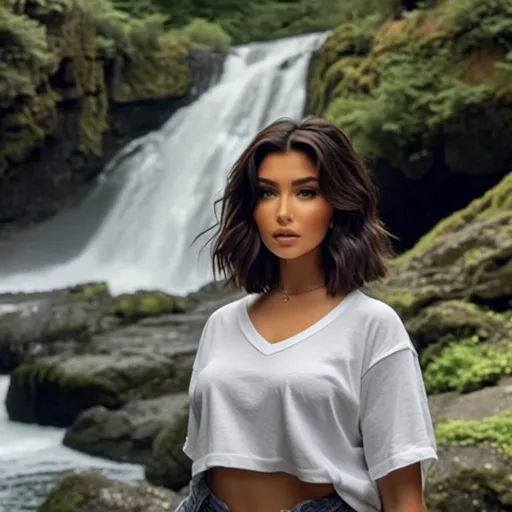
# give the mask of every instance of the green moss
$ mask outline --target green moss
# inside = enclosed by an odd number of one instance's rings
[[[110,297],[110,291],[107,282],[94,282],[92,283],[87,283],[75,286],[69,289],[69,293],[73,299],[86,301],[100,297]]]
[[[183,312],[189,309],[192,304],[189,300],[182,297],[172,296],[160,291],[140,291],[133,294],[123,294],[115,298],[111,310],[112,314],[128,321],[134,321],[146,317],[157,316],[165,314]]]
[[[187,40],[173,34],[161,36],[160,47],[156,50],[149,53],[143,53],[135,55],[124,63],[120,69],[118,81],[113,85],[111,92],[113,100],[121,103],[139,100],[163,98],[171,96],[177,97],[185,95],[189,90],[192,84],[192,74],[187,62],[188,53],[191,45]]]
[[[476,336],[471,340],[467,340],[448,345],[439,356],[433,358],[424,371],[424,380],[427,393],[438,393],[448,391],[470,392],[496,383],[503,377],[512,374],[512,343],[508,343],[501,348],[497,349],[480,344]]]
[[[439,445],[456,444],[454,445],[468,446],[477,445],[485,443],[489,445],[499,453],[508,457],[512,457],[512,411],[504,411],[497,415],[486,418],[480,421],[468,420],[453,420],[436,424],[435,428],[436,440]]]
[[[102,475],[90,473],[79,475],[71,473],[62,477],[54,487],[50,491],[44,502],[38,507],[37,512],[78,512],[80,505],[86,504],[87,496],[90,492],[89,488],[93,490],[96,486],[100,486],[104,483],[105,479]]]

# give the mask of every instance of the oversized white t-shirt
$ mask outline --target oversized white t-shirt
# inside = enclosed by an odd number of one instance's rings
[[[260,335],[251,322],[247,307],[258,295],[251,294],[221,308],[212,314],[205,325],[199,344],[189,388],[190,406],[187,438],[182,451],[193,461],[192,476],[215,466],[231,467],[266,472],[287,472],[306,482],[333,484],[338,494],[358,512],[372,512],[382,510],[376,480],[394,470],[421,460],[423,483],[428,465],[437,458],[432,424],[417,354],[398,315],[386,304],[355,289],[330,312],[308,328],[278,343],[269,343]]]

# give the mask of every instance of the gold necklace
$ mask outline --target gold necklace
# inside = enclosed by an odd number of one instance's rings
[[[293,292],[287,292],[279,287],[277,290],[282,296],[283,294],[283,299],[282,297],[283,302],[287,302],[290,300],[290,296],[299,295],[317,290],[324,287],[326,285],[324,284],[321,285],[311,289],[303,290],[305,291]]]

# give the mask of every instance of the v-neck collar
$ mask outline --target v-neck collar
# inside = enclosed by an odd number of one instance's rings
[[[280,352],[308,338],[330,323],[344,311],[357,293],[359,293],[357,289],[346,295],[344,299],[331,310],[310,326],[294,335],[276,343],[270,343],[258,332],[251,320],[248,312],[248,308],[254,298],[255,301],[258,294],[251,294],[242,299],[239,305],[238,318],[241,329],[248,340],[258,351],[265,355],[271,355],[275,353]]]

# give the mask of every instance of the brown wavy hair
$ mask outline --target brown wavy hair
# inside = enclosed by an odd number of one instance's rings
[[[349,292],[365,283],[387,276],[387,261],[392,255],[390,236],[378,216],[376,192],[366,167],[356,154],[348,138],[334,125],[318,117],[308,117],[300,122],[283,118],[271,124],[258,133],[229,172],[223,196],[215,202],[215,206],[221,203],[221,213],[217,223],[198,235],[196,239],[213,229],[218,228],[207,243],[213,240],[212,253],[214,275],[223,274],[227,285],[233,284],[249,293],[267,292],[277,287],[279,275],[279,259],[262,243],[253,215],[258,199],[257,177],[260,164],[269,153],[284,153],[297,150],[309,156],[319,170],[320,192],[334,208],[333,224],[322,243],[323,266],[327,291],[331,295]]]

